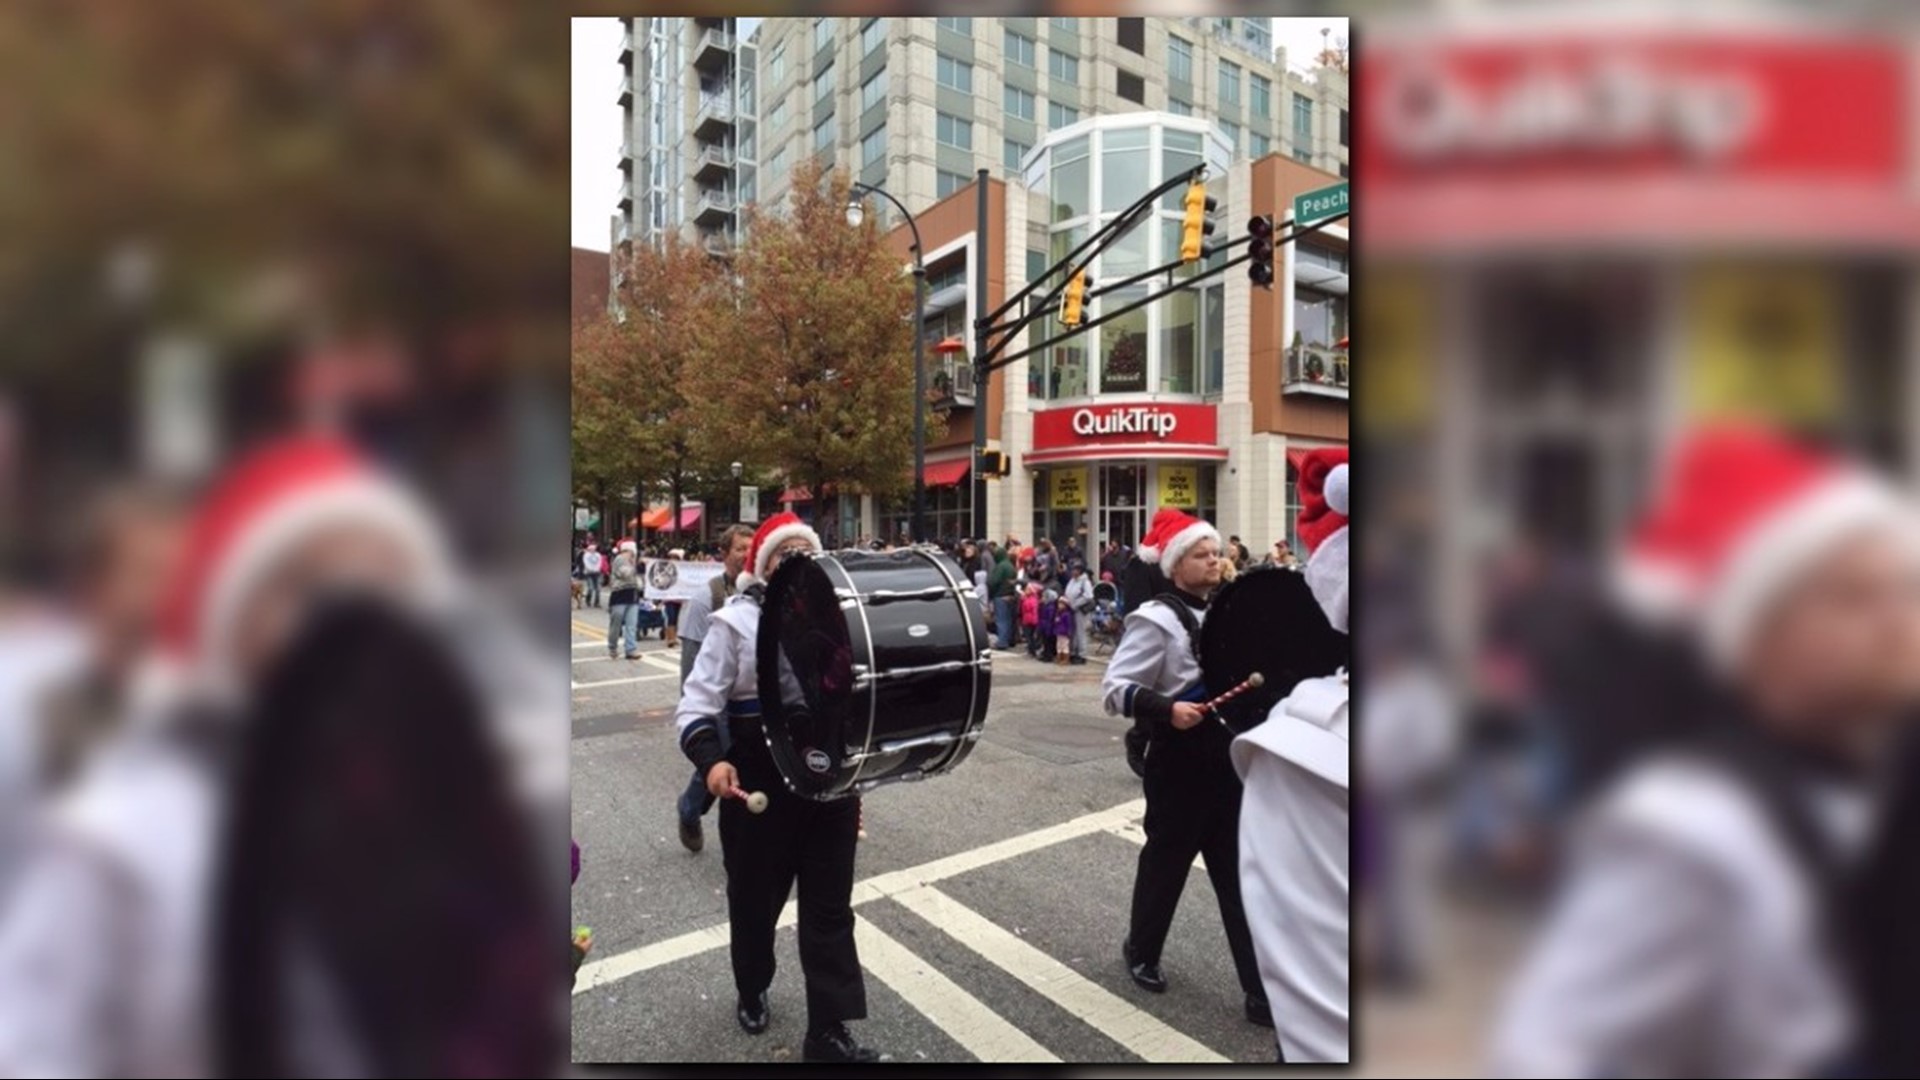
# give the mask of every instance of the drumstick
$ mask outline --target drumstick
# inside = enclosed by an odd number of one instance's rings
[[[762,792],[756,792],[748,793],[736,786],[729,786],[728,797],[735,798],[744,802],[750,813],[761,814],[767,807],[769,798]]]
[[[1247,679],[1217,697],[1206,703],[1202,707],[1203,712],[1211,712],[1217,710],[1217,708],[1249,690],[1261,687],[1264,682],[1264,677],[1261,673],[1256,671],[1249,675]]]

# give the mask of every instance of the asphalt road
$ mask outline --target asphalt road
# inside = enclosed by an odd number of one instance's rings
[[[918,783],[887,786],[867,794],[854,897],[870,1018],[852,1025],[856,1037],[901,1062],[1272,1062],[1272,1032],[1247,1023],[1215,900],[1203,868],[1195,865],[1162,960],[1171,990],[1159,996],[1134,988],[1120,957],[1144,813],[1141,786],[1123,762],[1122,721],[1104,716],[1098,701],[1099,661],[1069,669],[1040,664],[1019,653],[997,653],[990,718],[980,746],[954,773]],[[677,654],[652,638],[637,661],[606,659],[603,610],[574,612],[572,764],[573,829],[583,851],[582,875],[573,892],[573,922],[592,927],[596,943],[573,996],[573,1055],[576,1062],[640,1063],[798,1061],[805,1005],[790,915],[779,935],[770,1029],[756,1038],[738,1030],[727,954],[724,884],[715,815],[706,818],[707,850],[689,854],[678,841],[674,803],[691,772],[676,746],[670,715],[678,695]]]

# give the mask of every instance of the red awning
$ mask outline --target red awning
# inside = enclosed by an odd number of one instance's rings
[[[970,462],[964,459],[949,462],[929,463],[925,466],[924,475],[926,486],[931,487],[951,486],[963,482],[970,475]]]
[[[798,503],[811,501],[812,497],[811,492],[805,487],[791,488],[783,490],[777,501],[782,504],[791,503]]]
[[[656,530],[665,528],[669,523],[672,515],[670,508],[657,508],[646,511],[640,520],[643,529]]]
[[[701,518],[703,507],[682,507],[677,532],[687,532],[696,528]]]

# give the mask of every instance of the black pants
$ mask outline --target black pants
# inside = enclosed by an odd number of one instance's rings
[[[852,799],[823,803],[798,798],[785,790],[755,721],[733,720],[730,759],[736,766],[744,790],[765,792],[770,802],[764,814],[752,815],[738,799],[721,799],[719,826],[727,875],[732,965],[738,994],[753,998],[770,985],[776,969],[774,950],[776,922],[797,881],[799,887],[798,944],[806,988],[809,1028],[866,1017],[863,974],[856,954],[851,894],[854,877],[858,804]]]
[[[1158,963],[1194,858],[1202,855],[1215,892],[1241,988],[1248,996],[1265,997],[1241,896],[1238,866],[1239,816],[1242,786],[1228,756],[1232,734],[1211,719],[1188,731],[1155,732],[1147,759],[1144,782],[1147,804],[1145,827],[1147,838],[1139,859],[1131,908],[1130,937],[1137,960]]]

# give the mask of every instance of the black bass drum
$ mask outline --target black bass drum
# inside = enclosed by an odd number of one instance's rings
[[[1264,721],[1272,707],[1304,679],[1333,674],[1350,664],[1349,638],[1332,627],[1302,574],[1285,568],[1264,568],[1246,572],[1220,589],[1209,604],[1201,629],[1201,664],[1204,683],[1210,694],[1218,695],[1241,683],[1257,670],[1263,677],[1263,687],[1246,692],[1219,708],[1223,718],[1233,731],[1244,732]]]
[[[991,654],[980,619],[977,592],[952,560],[931,547],[884,553],[845,552],[786,559],[768,584],[757,643],[760,700],[771,754],[791,792],[817,801],[847,797],[879,785],[948,773],[966,758],[982,730],[989,702]]]

